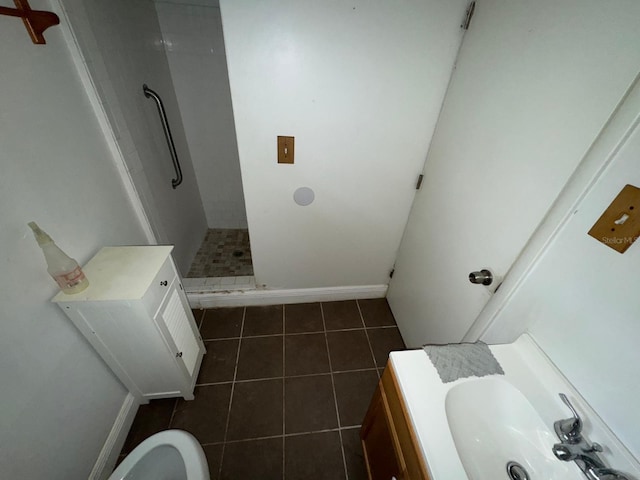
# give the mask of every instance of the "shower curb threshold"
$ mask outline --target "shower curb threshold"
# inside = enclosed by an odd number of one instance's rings
[[[239,290],[256,289],[255,277],[251,276],[238,276],[236,277],[215,277],[193,278],[183,278],[182,282],[185,290],[188,293],[205,293],[218,291]]]

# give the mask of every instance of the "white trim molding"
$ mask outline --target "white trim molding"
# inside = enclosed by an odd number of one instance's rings
[[[106,480],[112,472],[117,462],[118,457],[122,449],[140,404],[133,394],[128,393],[116,418],[112,428],[104,444],[89,476],[89,480]]]
[[[346,286],[334,287],[272,290],[268,289],[234,290],[203,292],[187,292],[187,297],[192,308],[203,308],[286,304],[337,301],[344,300],[382,298],[386,296],[388,285],[366,285],[364,286]]]

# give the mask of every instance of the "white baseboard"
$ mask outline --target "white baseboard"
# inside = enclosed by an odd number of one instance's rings
[[[106,480],[112,472],[116,464],[120,451],[121,451],[138,409],[139,404],[134,395],[128,393],[118,414],[111,430],[89,476],[89,480]]]
[[[384,298],[389,285],[366,285],[364,286],[350,286],[315,288],[271,290],[267,289],[218,291],[206,292],[187,292],[187,297],[192,308],[203,308],[286,304],[320,302],[359,299]]]

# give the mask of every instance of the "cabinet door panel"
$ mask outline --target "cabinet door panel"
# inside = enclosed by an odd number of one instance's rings
[[[154,317],[157,313],[160,306],[164,303],[174,281],[179,281],[178,275],[174,267],[171,257],[168,257],[156,275],[144,296],[143,301],[150,316]]]
[[[199,351],[199,346],[198,341],[191,327],[189,318],[190,310],[185,308],[180,297],[179,285],[176,281],[168,295],[168,301],[164,307],[159,312],[158,317],[165,325],[177,349],[176,354],[181,357],[184,364],[190,375],[193,375],[197,360]]]
[[[389,411],[389,416],[393,425],[393,431],[395,432],[399,447],[402,452],[402,460],[405,465],[408,478],[415,479],[429,479],[426,465],[416,447],[417,443],[415,436],[410,427],[410,420],[406,412],[406,408],[402,403],[400,389],[395,379],[392,365],[388,364],[382,376],[381,383]]]
[[[172,392],[177,390],[179,376],[172,357],[168,355],[166,345],[150,319],[139,304],[116,304],[111,301],[109,305],[83,305],[78,310],[78,315],[92,330],[92,344],[102,346],[103,358],[125,385],[129,386],[131,381],[143,395],[155,393]],[[126,378],[118,373],[123,371]]]
[[[402,479],[401,473],[402,469],[395,453],[393,434],[388,423],[383,399],[379,387],[375,393],[370,407],[364,420],[361,432],[363,447],[370,478],[370,480],[389,480],[393,478]]]

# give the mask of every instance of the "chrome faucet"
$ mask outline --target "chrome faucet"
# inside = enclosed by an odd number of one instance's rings
[[[580,417],[564,393],[559,394],[561,400],[567,405],[574,417],[556,421],[554,424],[554,429],[559,439],[569,444],[579,444],[582,440],[582,430],[583,424]]]
[[[596,452],[602,452],[603,450],[599,444],[595,443],[589,445],[586,441],[582,441],[576,444],[562,443],[558,443],[553,446],[552,451],[557,458],[563,461],[579,461],[583,462],[585,466],[591,469],[601,469],[605,468],[605,465],[597,455]]]
[[[574,461],[589,480],[632,480],[619,471],[607,467],[597,453],[604,450],[598,443],[589,444],[582,436],[582,420],[564,393],[560,393],[559,396],[572,412],[573,417],[554,422],[554,429],[558,437],[562,443],[557,443],[553,446],[552,450],[554,454],[559,460],[566,461]]]

